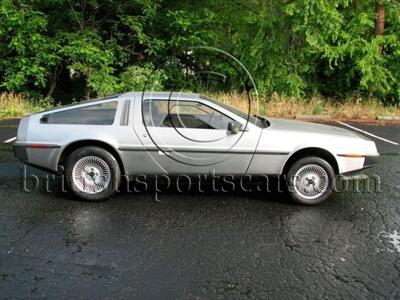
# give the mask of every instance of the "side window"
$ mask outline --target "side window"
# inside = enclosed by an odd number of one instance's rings
[[[226,130],[228,127],[228,123],[232,121],[232,119],[212,108],[199,102],[190,101],[146,100],[143,104],[143,113],[144,121],[147,126],[160,127],[192,128],[201,129],[221,129]]]
[[[47,116],[45,123],[50,124],[70,124],[93,125],[112,125],[114,122],[114,120],[118,103],[117,101],[113,101],[94,105],[71,109],[59,112],[52,113]]]

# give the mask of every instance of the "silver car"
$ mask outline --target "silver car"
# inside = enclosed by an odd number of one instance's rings
[[[133,92],[84,102],[24,117],[20,122],[16,139],[13,144],[15,155],[27,164],[64,174],[67,185],[76,195],[84,199],[94,201],[108,198],[116,191],[123,177],[131,178],[136,175],[151,175],[160,174],[175,175],[184,174],[189,175],[209,174],[238,176],[249,175],[283,175],[290,197],[298,203],[312,205],[326,200],[332,192],[337,174],[351,174],[376,164],[379,155],[374,142],[353,132],[332,126],[248,115],[230,106],[197,94],[172,93]]]

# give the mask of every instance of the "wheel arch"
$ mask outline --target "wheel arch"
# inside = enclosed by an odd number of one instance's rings
[[[312,156],[318,157],[323,159],[327,161],[332,167],[335,173],[335,174],[339,174],[339,166],[337,161],[335,157],[332,153],[325,149],[316,147],[310,147],[306,148],[300,149],[293,153],[286,161],[282,170],[281,174],[283,175],[287,174],[288,171],[291,166],[297,161],[302,158]]]
[[[98,147],[103,149],[107,151],[114,156],[114,157],[117,161],[121,170],[122,174],[125,174],[125,169],[121,158],[119,153],[118,153],[117,149],[108,143],[102,141],[96,140],[86,139],[84,140],[80,140],[72,142],[65,147],[62,151],[58,160],[57,165],[63,165],[67,156],[77,149],[84,147],[91,146]]]

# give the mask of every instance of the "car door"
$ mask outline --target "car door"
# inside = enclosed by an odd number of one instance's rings
[[[146,99],[141,101],[141,118],[135,118],[134,125],[143,146],[155,162],[168,174],[245,174],[255,150],[261,129],[255,126],[248,125],[246,130],[235,133],[228,131],[228,122],[240,122],[245,125],[242,119],[238,118],[214,104],[204,101],[168,99]]]

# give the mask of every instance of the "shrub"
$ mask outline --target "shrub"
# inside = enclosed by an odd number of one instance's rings
[[[163,89],[163,83],[166,79],[166,75],[163,71],[155,69],[153,65],[149,64],[142,66],[130,66],[121,74],[120,79],[120,85],[121,83],[120,92],[129,91],[142,91],[144,90],[159,91]]]

